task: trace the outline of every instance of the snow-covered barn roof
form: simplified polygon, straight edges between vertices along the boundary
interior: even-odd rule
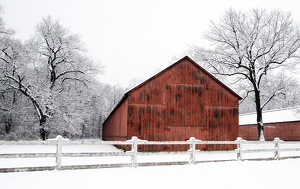
[[[300,121],[300,107],[296,107],[298,108],[290,108],[278,109],[263,111],[263,123],[270,123],[285,122]],[[256,124],[256,112],[254,113],[241,114],[239,117],[239,125],[245,125]]]

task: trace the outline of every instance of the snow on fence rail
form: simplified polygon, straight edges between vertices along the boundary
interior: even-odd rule
[[[123,141],[111,141],[89,140],[71,141],[67,139],[63,139],[61,136],[57,136],[57,138],[44,141],[0,141],[0,145],[56,145],[56,153],[29,153],[7,154],[0,154],[0,158],[30,158],[53,157],[57,158],[55,166],[46,167],[4,168],[0,168],[0,172],[11,172],[28,171],[51,170],[81,169],[115,167],[126,167],[130,166],[135,167],[139,166],[160,165],[170,165],[193,164],[201,162],[208,162],[206,161],[196,161],[196,154],[213,154],[232,153],[236,153],[236,158],[230,160],[249,160],[249,158],[244,158],[245,154],[251,153],[274,152],[274,156],[266,158],[264,157],[254,158],[255,160],[262,159],[279,159],[295,157],[300,159],[300,156],[281,156],[281,152],[291,151],[290,152],[300,151],[300,147],[295,148],[283,148],[281,144],[296,144],[300,146],[300,141],[293,142],[289,141],[283,141],[276,137],[273,141],[246,141],[239,137],[238,137],[236,141],[204,141],[198,140],[193,137],[186,141],[151,141],[141,140],[133,136],[131,140]],[[131,163],[111,164],[85,165],[63,166],[61,163],[62,157],[100,157],[103,156],[131,156]],[[62,145],[131,145],[131,151],[121,152],[106,152],[72,153],[62,153]],[[165,162],[139,163],[137,161],[138,155],[177,155],[180,154],[186,154],[190,156],[189,161]],[[191,148],[187,151],[174,152],[138,152],[138,145],[173,145],[175,144],[189,144]],[[237,149],[228,151],[201,151],[196,149],[196,144],[237,144]],[[248,145],[271,145],[274,147],[261,149],[262,148],[254,149],[250,149],[244,148]],[[231,161],[229,160],[213,160],[216,161]]]

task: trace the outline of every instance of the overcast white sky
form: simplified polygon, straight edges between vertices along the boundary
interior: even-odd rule
[[[99,78],[103,83],[116,84],[127,86],[130,80],[134,78],[146,79],[151,76],[158,68],[163,69],[173,62],[171,60],[174,56],[181,58],[190,45],[201,45],[206,43],[201,38],[202,32],[207,29],[210,20],[215,20],[224,13],[227,8],[232,7],[238,10],[247,10],[254,7],[272,9],[280,9],[284,11],[290,11],[295,21],[300,22],[299,0],[249,0],[245,1],[241,0],[206,0],[208,1],[198,0],[107,0],[1,0],[0,2],[4,7],[5,12],[3,16],[5,22],[8,27],[16,30],[16,37],[24,40],[29,39],[32,34],[37,23],[41,21],[42,17],[49,15],[54,19],[59,19],[61,24],[65,27],[69,27],[72,33],[81,35],[84,42],[89,50],[91,57],[102,62],[106,66],[105,73]]]

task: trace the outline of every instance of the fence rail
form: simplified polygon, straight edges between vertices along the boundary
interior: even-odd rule
[[[258,158],[261,159],[279,159],[295,157],[300,159],[300,156],[288,156],[282,157],[280,152],[294,151],[292,152],[300,151],[300,147],[296,148],[282,148],[282,144],[296,144],[300,146],[300,141],[283,141],[276,137],[273,141],[246,141],[239,137],[236,141],[204,141],[198,140],[193,137],[186,141],[151,141],[141,140],[133,136],[131,140],[123,141],[111,141],[89,140],[72,141],[65,139],[58,135],[57,138],[45,141],[0,141],[0,145],[56,145],[56,153],[28,153],[6,154],[0,154],[0,158],[31,158],[54,157],[56,158],[56,166],[34,167],[0,168],[0,172],[36,171],[43,170],[47,170],[86,169],[96,168],[117,167],[126,167],[130,166],[135,167],[139,166],[160,165],[172,165],[193,164],[201,162],[208,162],[206,161],[196,161],[196,154],[213,154],[236,153],[236,158],[228,160],[208,160],[211,161],[224,161],[245,160],[244,154],[251,153],[274,152],[274,156],[270,158]],[[104,156],[131,156],[131,163],[111,164],[84,165],[64,166],[61,163],[62,157],[101,157]],[[62,145],[131,145],[131,151],[121,152],[100,152],[78,153],[62,153]],[[170,152],[138,152],[138,145],[179,145],[177,144],[190,145],[190,149],[188,151]],[[138,163],[137,158],[138,156],[159,155],[181,155],[186,154],[191,157],[186,161],[166,162],[160,162]],[[196,149],[197,144],[237,144],[237,149],[229,151],[201,151]],[[254,144],[263,145],[274,144],[273,148],[255,149],[244,149],[245,146],[250,144]]]

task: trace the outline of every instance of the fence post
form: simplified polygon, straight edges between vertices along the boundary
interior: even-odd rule
[[[192,161],[193,164],[195,164],[195,138],[194,137],[190,137],[191,145],[190,146],[192,153],[190,157],[190,163]]]
[[[189,137],[191,138],[187,141],[190,142],[191,142],[190,147],[191,148],[187,151],[191,151],[193,153],[191,154],[190,155],[190,163],[191,163],[195,164],[196,162],[195,154],[196,156],[196,151],[200,151],[201,150],[196,150],[196,141],[195,137]],[[196,140],[199,141],[201,140]]]
[[[243,153],[242,152],[243,148],[242,143],[244,140],[240,137],[238,137],[236,141],[238,141],[237,148],[237,152],[238,150],[237,155],[237,159],[241,161],[242,159],[243,161]]]
[[[137,150],[138,138],[135,136],[132,137],[132,143],[133,141],[132,146],[132,150],[133,154],[131,159],[132,161],[132,165],[135,169],[137,166]]]
[[[126,141],[129,142],[130,142],[132,146],[131,149],[132,150],[128,152],[132,153],[131,158],[132,163],[132,167],[136,168],[137,166],[137,155],[138,147],[138,143],[147,143],[147,140],[141,140],[139,139],[135,136],[133,136],[132,139]]]
[[[61,170],[61,166],[62,152],[62,136],[58,135],[57,138],[56,153],[56,168],[57,170]]]
[[[275,139],[274,137],[275,148],[274,159],[280,159],[280,144],[281,140],[277,137]]]

